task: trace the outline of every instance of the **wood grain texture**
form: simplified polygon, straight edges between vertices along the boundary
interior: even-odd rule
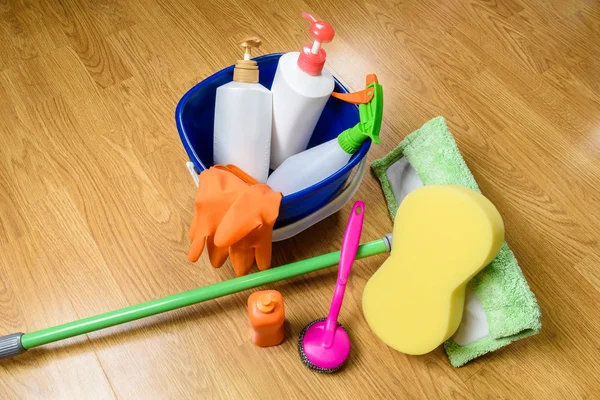
[[[362,89],[366,73],[376,72],[386,92],[382,145],[373,147],[368,159],[380,158],[410,133],[438,114],[444,116],[483,192],[497,205],[505,220],[508,240],[543,311],[543,332],[454,370],[441,347],[423,357],[410,357],[391,350],[372,335],[360,311],[362,288],[386,257],[382,255],[356,262],[340,319],[352,334],[353,350],[347,369],[334,376],[319,376],[307,370],[298,359],[295,341],[304,324],[327,313],[335,278],[334,268],[272,285],[284,294],[287,308],[286,341],[276,348],[260,349],[249,343],[246,292],[40,348],[14,359],[0,361],[0,398],[315,398],[591,398],[600,398],[600,317],[600,250],[600,6],[597,1],[463,0],[350,0],[343,7],[333,1],[301,0],[270,1],[250,0],[93,0],[54,1],[0,0],[0,334],[35,330],[234,277],[230,265],[215,271],[204,256],[195,265],[187,262],[187,229],[192,217],[195,190],[184,164],[186,158],[172,118],[177,101],[192,85],[233,62],[241,53],[234,43],[242,36],[256,33],[265,39],[261,52],[293,51],[309,40],[301,11],[309,11],[336,27],[336,39],[327,45],[329,69],[351,88]],[[274,245],[275,266],[338,249],[350,206],[290,240]],[[368,204],[363,241],[377,239],[393,228],[377,180],[368,173],[357,196]]]

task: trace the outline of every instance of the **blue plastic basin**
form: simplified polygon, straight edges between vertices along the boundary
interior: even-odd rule
[[[184,147],[191,161],[199,173],[213,165],[213,128],[216,88],[233,80],[233,66],[230,66],[199,82],[182,97],[177,106],[175,116],[177,128]],[[276,227],[294,222],[318,210],[328,203],[345,182],[353,169],[367,153],[372,141],[367,140],[344,167],[329,177],[299,192],[283,197]],[[331,97],[326,105],[309,143],[309,148],[334,138],[343,131],[359,122],[358,107]],[[259,79],[261,84],[270,89],[281,54],[271,54],[255,58],[259,66]],[[349,91],[335,78],[335,91],[345,93]]]

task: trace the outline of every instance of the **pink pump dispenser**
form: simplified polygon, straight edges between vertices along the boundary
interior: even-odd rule
[[[302,12],[302,17],[308,20],[311,24],[309,31],[314,40],[314,43],[305,45],[300,53],[298,60],[298,67],[307,74],[314,75],[320,75],[326,60],[326,52],[321,48],[321,44],[330,42],[334,39],[335,32],[332,26],[328,23],[324,21],[319,21],[310,14],[306,12]]]
[[[318,20],[304,11],[301,15],[310,22],[309,32],[314,40],[313,44],[307,44],[299,51],[285,53],[280,57],[271,88],[273,105],[270,168],[276,170],[286,159],[307,149],[310,139],[322,113],[335,87],[335,79],[325,65],[326,53],[321,47],[322,43],[332,42],[335,33],[331,25],[324,21]]]
[[[348,358],[350,351],[350,340],[346,331],[337,321],[342,304],[347,281],[354,261],[361,236],[365,207],[363,201],[357,201],[354,205],[348,222],[342,244],[337,281],[330,310],[327,317],[312,322],[303,329],[298,341],[298,350],[303,363],[313,370],[323,373],[333,373],[340,369]]]

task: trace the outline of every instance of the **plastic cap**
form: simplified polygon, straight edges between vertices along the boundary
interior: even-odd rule
[[[315,18],[309,13],[303,12],[301,15],[311,23],[309,32],[315,41],[312,45],[308,44],[304,46],[298,59],[298,67],[304,72],[311,75],[319,75],[323,68],[326,58],[326,52],[322,49],[320,47],[322,43],[329,43],[334,39],[335,32],[332,26],[328,23],[324,21],[320,21]]]
[[[334,37],[335,32],[332,26],[328,23],[324,21],[320,21],[315,18],[310,14],[306,12],[302,12],[302,17],[308,20],[311,24],[309,31],[314,40],[320,43],[328,43],[332,41]]]
[[[259,296],[257,300],[257,307],[261,312],[265,313],[269,313],[273,311],[275,306],[276,301],[271,294],[264,294]]]

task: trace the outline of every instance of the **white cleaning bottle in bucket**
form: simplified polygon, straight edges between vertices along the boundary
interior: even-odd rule
[[[279,60],[271,90],[273,94],[273,118],[270,168],[275,169],[287,158],[306,149],[319,118],[334,88],[335,82],[333,76],[324,66],[326,58],[326,52],[321,48],[321,44],[331,42],[334,36],[334,29],[326,22],[316,20],[311,14],[303,13],[303,17],[309,20],[311,24],[309,32],[314,39],[314,43],[305,45],[301,52],[290,52],[283,55]]]
[[[252,36],[244,39],[240,44],[245,50],[244,59],[237,61],[233,74],[233,81],[217,88],[215,108],[213,153],[215,164],[232,164],[240,168],[261,183],[266,183],[269,171],[272,120],[272,92],[259,83],[259,73],[256,61],[251,60],[251,48],[259,46],[261,42],[259,38]]]
[[[375,143],[380,143],[379,136],[383,111],[383,90],[375,75],[369,75],[366,89],[355,94],[363,95],[366,102],[359,105],[360,122],[354,126],[342,132],[338,137],[292,156],[284,161],[270,176],[267,183],[273,190],[281,192],[285,196],[301,191],[331,176],[346,165],[354,153],[358,151],[364,141],[370,138]],[[354,100],[361,97],[349,95],[341,95],[336,97]]]

